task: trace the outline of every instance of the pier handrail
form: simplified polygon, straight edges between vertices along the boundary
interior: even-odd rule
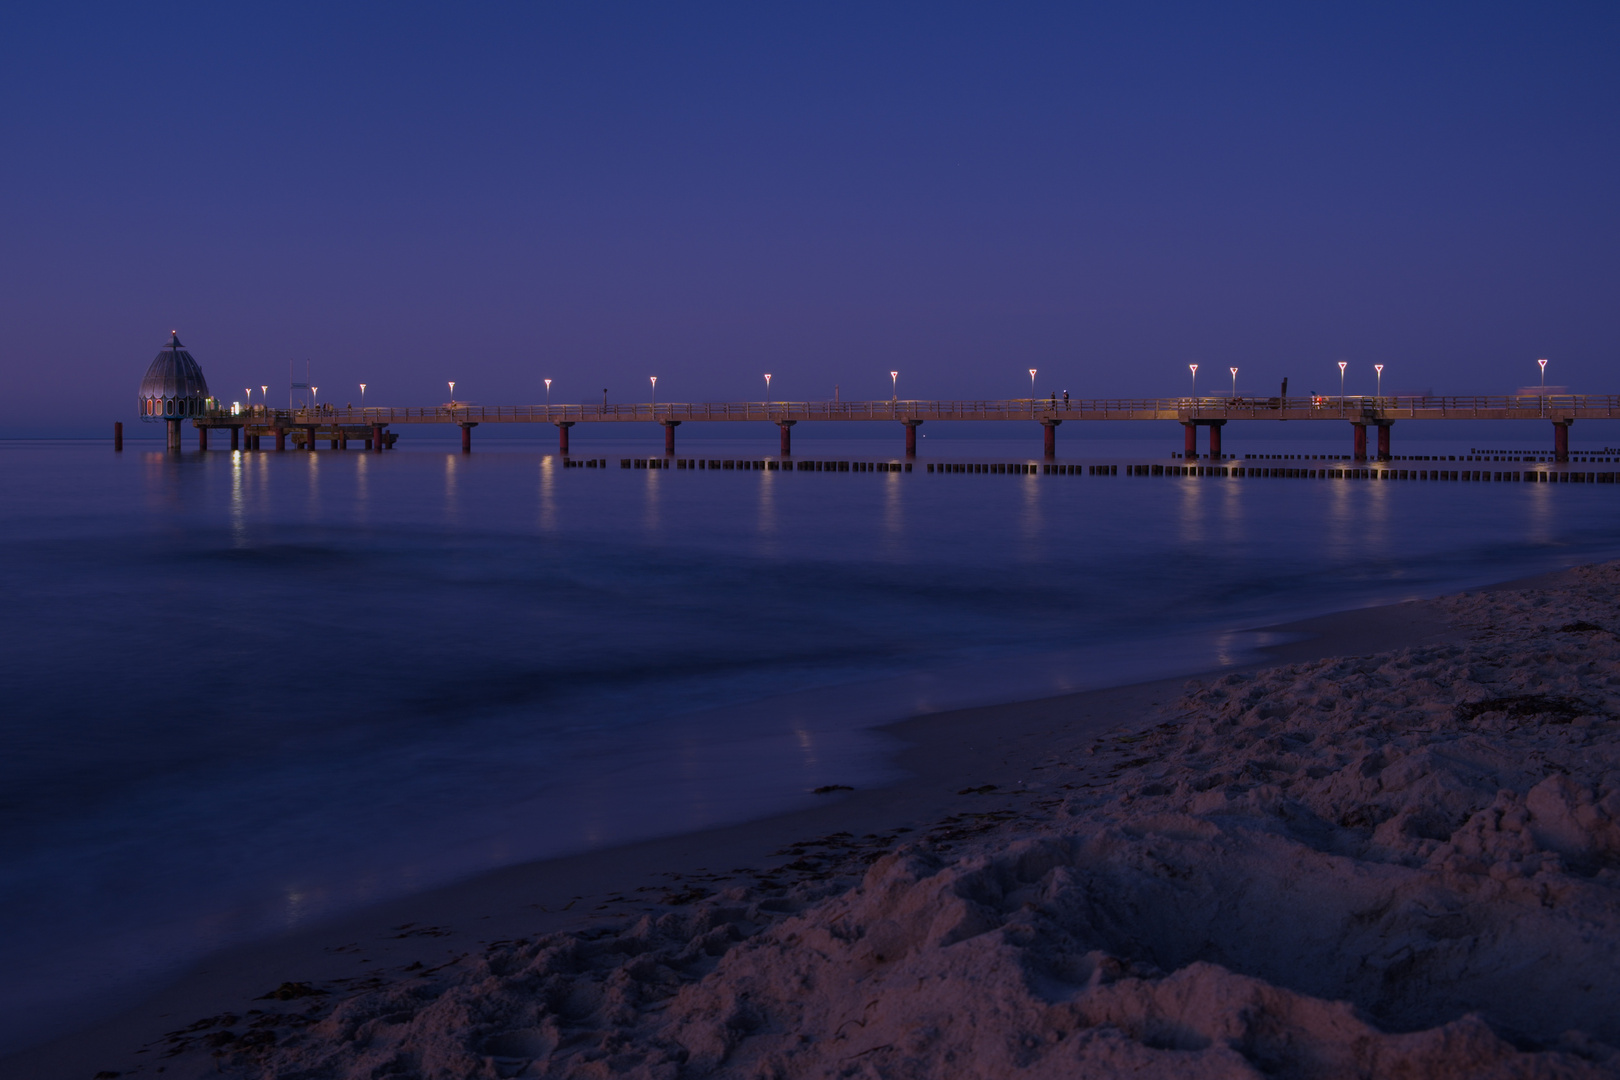
[[[1343,419],[1355,422],[1474,417],[1500,419],[1620,417],[1620,395],[1550,394],[1496,395],[1318,395],[1279,397],[1184,396],[1163,398],[1063,399],[1042,398],[933,400],[669,402],[535,405],[484,405],[457,402],[433,406],[381,406],[278,409],[257,405],[235,412],[223,408],[204,415],[209,419],[285,427],[345,425],[527,423],[740,421],[1103,420]]]

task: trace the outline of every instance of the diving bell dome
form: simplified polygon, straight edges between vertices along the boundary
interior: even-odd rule
[[[139,394],[139,409],[143,420],[174,419],[198,416],[208,412],[213,405],[203,373],[195,360],[179,341],[176,333],[172,333],[171,342],[162,347],[150,365],[141,383]]]

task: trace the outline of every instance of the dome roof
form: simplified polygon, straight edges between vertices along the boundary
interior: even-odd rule
[[[151,417],[197,416],[205,410],[209,394],[207,384],[199,365],[173,333],[170,342],[161,349],[150,365],[141,383],[139,394],[142,415]]]

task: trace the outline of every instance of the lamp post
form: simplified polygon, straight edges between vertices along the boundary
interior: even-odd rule
[[[1343,410],[1345,391],[1345,374],[1347,366],[1347,361],[1339,361],[1337,365],[1341,374],[1341,412]]]
[[[249,411],[251,411],[251,386],[245,389],[246,397],[246,404]]]
[[[1234,400],[1237,398],[1236,389],[1236,378],[1238,371],[1238,367],[1234,366],[1229,368],[1232,378],[1232,396]]]
[[[268,384],[261,384],[261,397],[263,402],[267,405],[267,400]]]
[[[367,385],[366,383],[359,383],[359,387],[361,395],[361,405],[362,413],[364,410],[364,396],[366,391]]]
[[[1375,397],[1381,398],[1381,375],[1384,368],[1384,364],[1375,364],[1376,384]]]
[[[651,388],[651,403],[655,408],[656,404],[656,386],[657,376],[650,376]]]
[[[546,404],[549,411],[549,401],[551,386],[553,380],[549,378],[543,380],[546,392]]]
[[[770,385],[772,377],[771,373],[765,373],[764,378],[766,389],[766,395],[767,403],[769,403],[770,397]]]
[[[1031,380],[1031,398],[1035,398],[1035,380],[1037,369],[1033,368],[1028,369]]]
[[[892,400],[897,401],[897,371],[891,371],[892,389]]]
[[[1192,386],[1192,397],[1196,401],[1196,374],[1199,364],[1193,363],[1188,365],[1191,372]]]
[[[450,391],[451,404],[454,405],[454,391],[455,381],[448,381],[449,393]]]
[[[1540,371],[1540,400],[1541,410],[1544,414],[1546,410],[1545,379],[1545,372],[1548,361],[1545,357],[1537,361]]]

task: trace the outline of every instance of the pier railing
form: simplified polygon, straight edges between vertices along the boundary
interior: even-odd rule
[[[1338,419],[1361,423],[1405,419],[1559,419],[1620,418],[1620,395],[1540,394],[1536,395],[1229,397],[1190,397],[1126,399],[1050,399],[699,402],[666,402],[495,406],[453,402],[435,406],[318,407],[286,410],[254,406],[237,412],[217,411],[207,418],[217,423],[248,423],[267,426],[531,423],[652,422],[974,421],[1198,420],[1253,419]]]

